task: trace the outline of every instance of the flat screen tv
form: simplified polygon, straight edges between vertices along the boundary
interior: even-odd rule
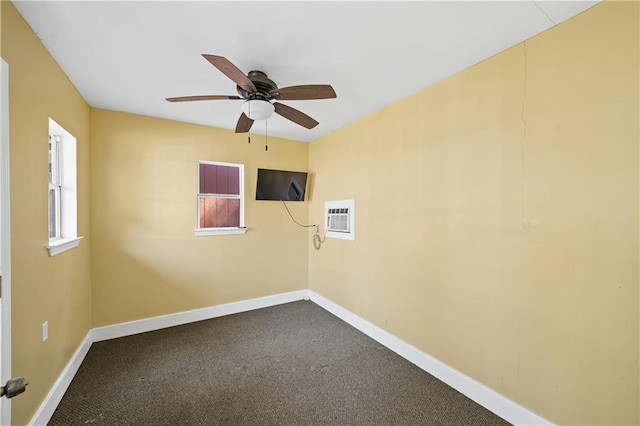
[[[304,201],[305,197],[307,176],[307,172],[303,172],[263,169],[258,169],[256,193],[256,200],[265,200]]]

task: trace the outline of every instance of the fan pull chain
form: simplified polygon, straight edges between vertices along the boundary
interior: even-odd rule
[[[250,134],[248,134],[248,142],[250,145],[251,141]]]
[[[265,120],[265,151],[268,151],[268,120]]]

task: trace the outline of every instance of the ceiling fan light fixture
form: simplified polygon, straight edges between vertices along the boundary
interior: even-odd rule
[[[242,110],[246,116],[253,120],[265,120],[269,118],[273,113],[275,109],[274,105],[270,102],[265,100],[259,99],[252,99],[245,101],[242,105]]]

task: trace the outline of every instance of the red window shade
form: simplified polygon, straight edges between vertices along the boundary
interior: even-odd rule
[[[199,192],[202,194],[214,194],[239,195],[239,168],[231,166],[227,166],[210,164],[200,164],[199,175]]]
[[[200,198],[200,228],[233,227],[240,227],[240,199],[214,198]]]

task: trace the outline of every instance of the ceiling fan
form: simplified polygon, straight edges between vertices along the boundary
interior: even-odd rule
[[[245,133],[250,130],[255,120],[266,120],[274,112],[291,121],[308,129],[312,129],[319,124],[316,120],[300,111],[287,105],[278,102],[278,100],[307,100],[336,98],[336,94],[331,85],[303,85],[280,88],[261,71],[255,70],[251,71],[246,75],[225,57],[207,54],[201,55],[236,84],[236,90],[240,96],[230,95],[201,95],[166,98],[170,102],[198,101],[207,100],[246,100],[242,105],[242,112],[235,128],[235,133]]]

